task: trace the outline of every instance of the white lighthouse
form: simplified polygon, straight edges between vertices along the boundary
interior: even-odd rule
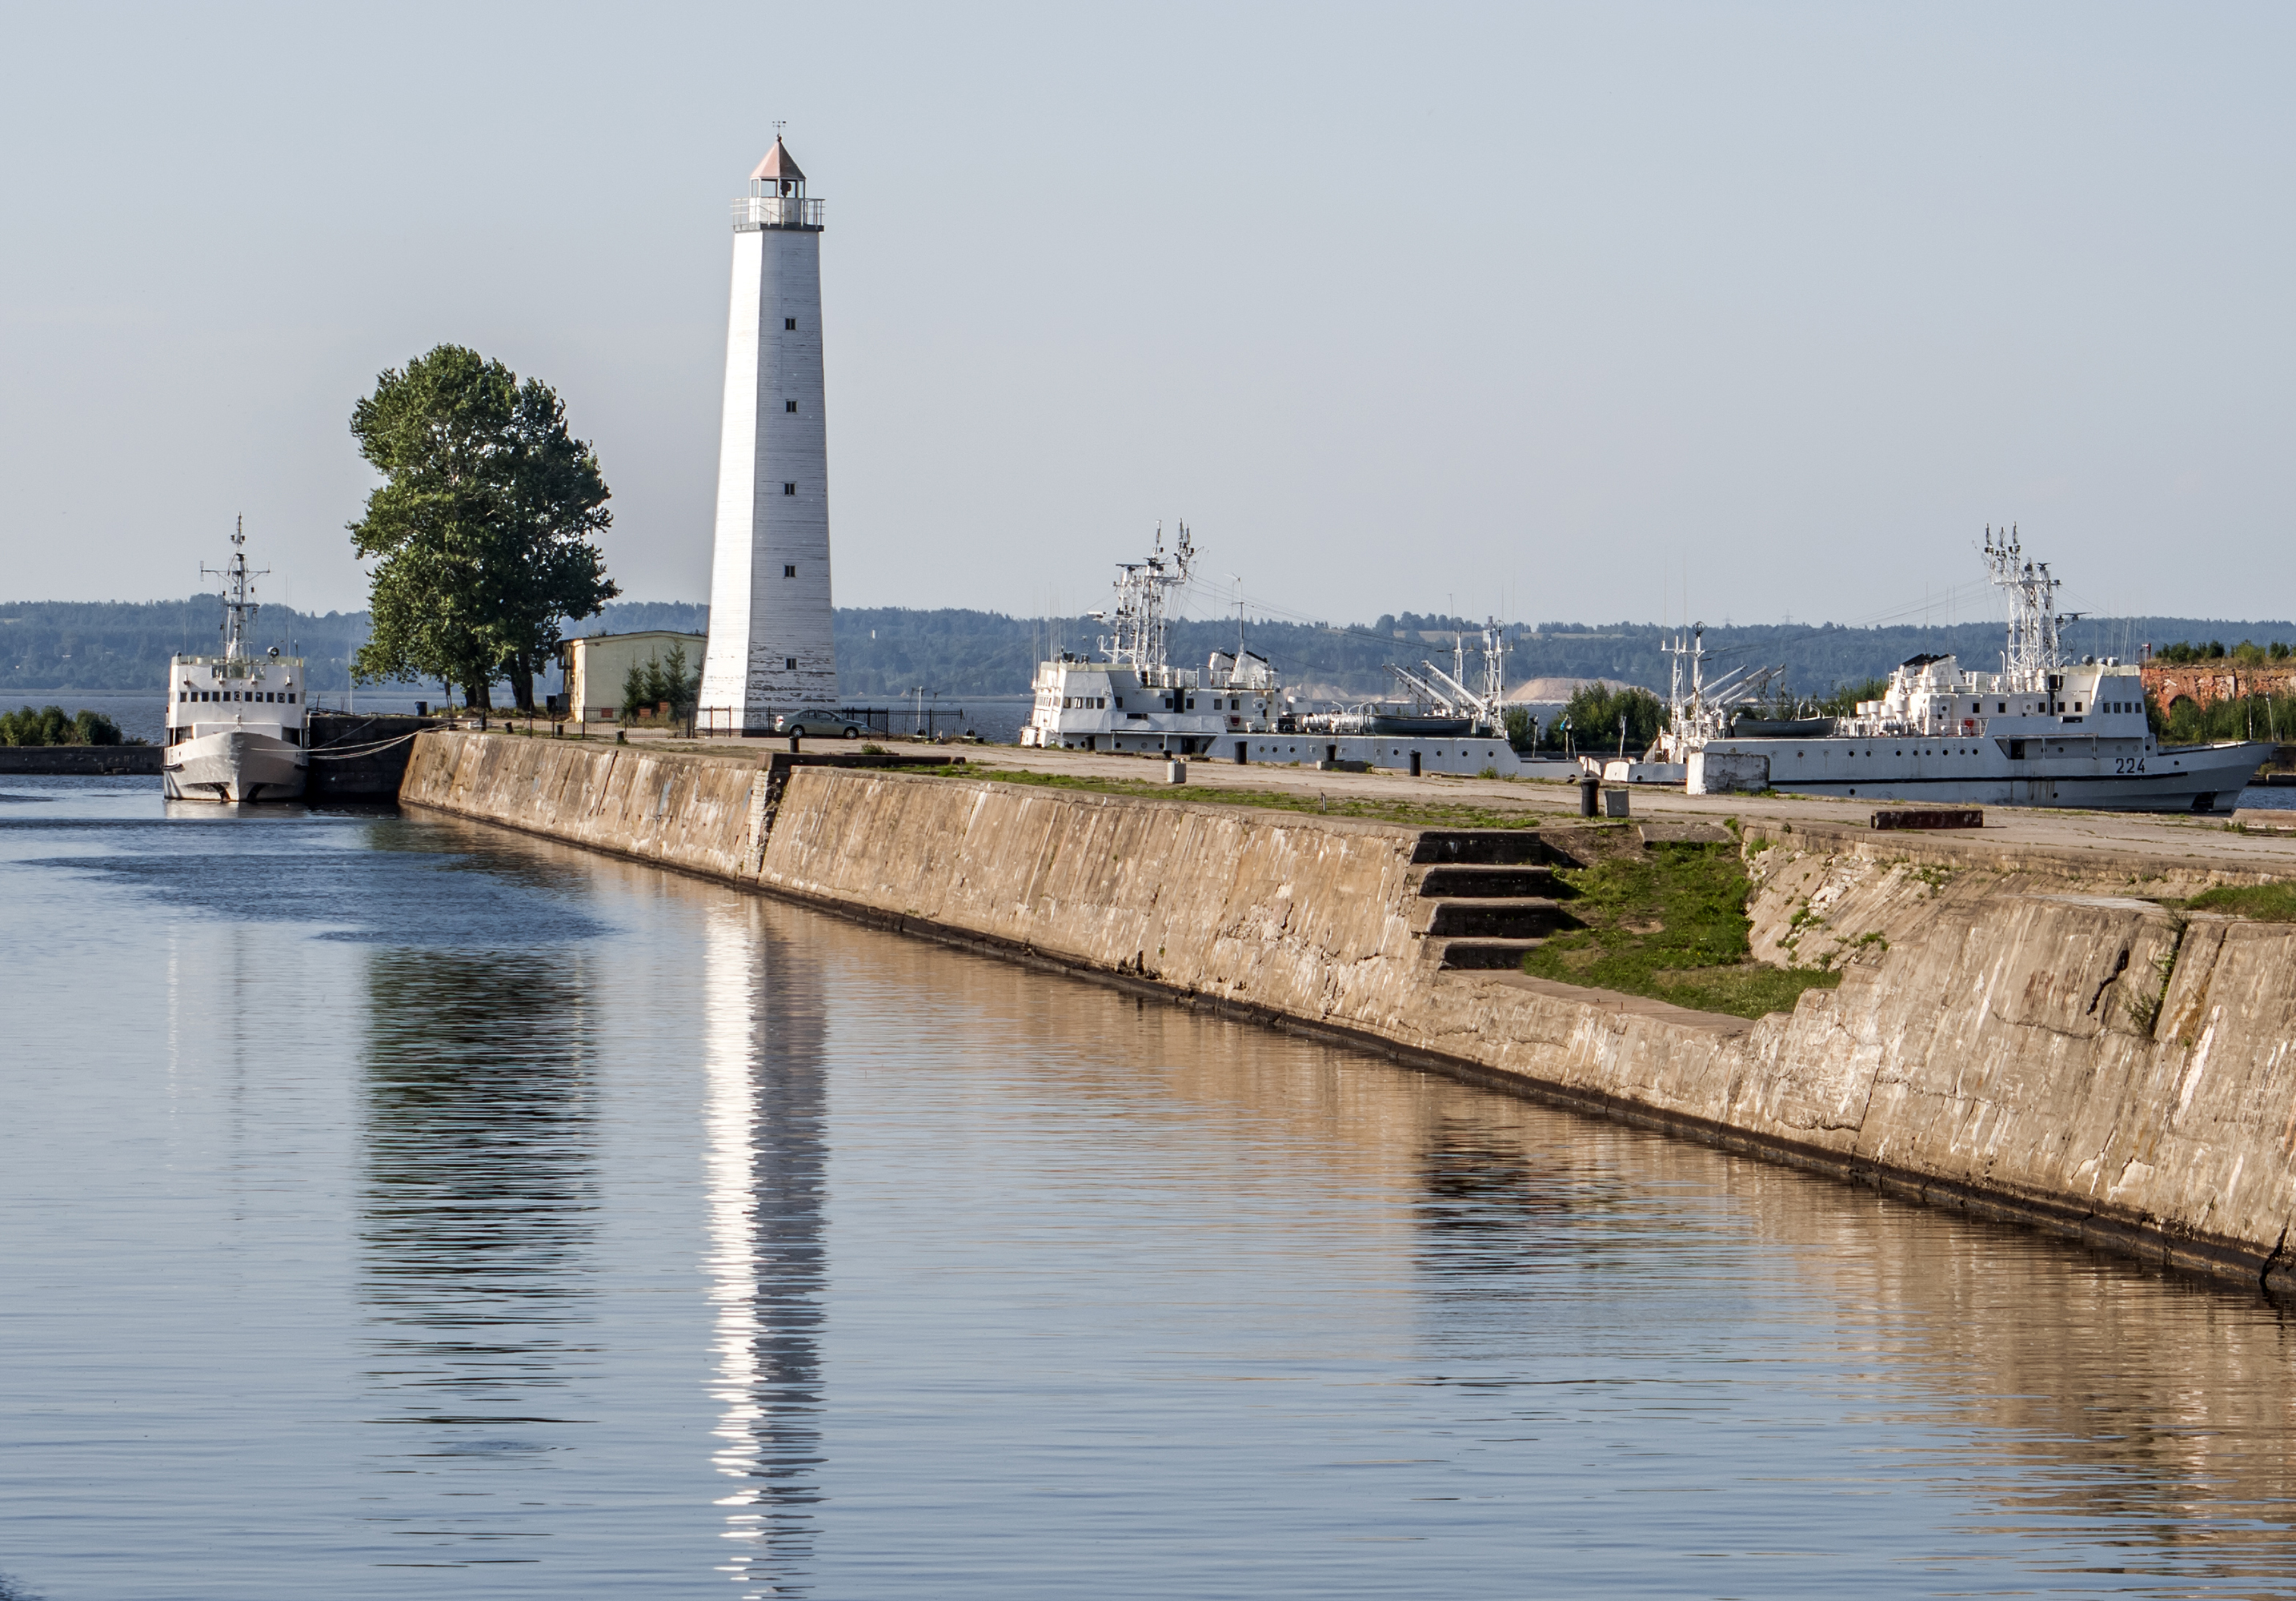
[[[807,196],[804,176],[779,137],[751,176],[749,195],[733,202],[734,251],[709,633],[698,705],[703,728],[754,735],[794,729],[812,720],[816,733],[835,716],[838,696],[832,636],[819,255],[823,201]]]

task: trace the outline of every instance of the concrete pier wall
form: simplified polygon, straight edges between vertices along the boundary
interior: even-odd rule
[[[2019,863],[1953,858],[1950,842],[1925,840],[1919,861],[1843,841],[1752,837],[1758,942],[1778,956],[1828,929],[1849,971],[1840,989],[1807,993],[1794,1012],[1751,1022],[1506,973],[1437,972],[1412,928],[1417,830],[1235,807],[1183,804],[955,778],[814,769],[794,771],[767,831],[763,773],[750,761],[449,734],[422,736],[401,801],[482,818],[746,884],[891,927],[1009,954],[1388,1051],[1403,1059],[1998,1217],[2022,1219],[2188,1268],[2284,1286],[2288,1224],[2296,1218],[2296,928],[2172,913],[2070,863],[2020,877]]]

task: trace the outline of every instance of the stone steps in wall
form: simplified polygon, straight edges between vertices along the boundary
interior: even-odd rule
[[[1504,866],[1547,863],[1554,855],[1536,829],[1430,830],[1419,835],[1412,858],[1414,866],[1444,864]]]
[[[1424,959],[1441,971],[1509,971],[1518,969],[1525,954],[1544,943],[1538,939],[1477,938],[1429,938],[1423,947]]]
[[[1416,893],[1427,899],[1508,899],[1551,896],[1557,887],[1551,868],[1544,865],[1439,865],[1414,868]]]
[[[1549,864],[1559,858],[1536,830],[1430,830],[1420,834],[1412,854],[1412,887],[1419,899],[1409,919],[1425,963],[1441,971],[1506,971],[1519,968],[1524,956],[1569,919],[1553,897],[1558,887]]]
[[[1414,907],[1411,917],[1412,932],[1423,937],[1489,937],[1511,939],[1538,938],[1552,932],[1565,921],[1562,909],[1552,899],[1523,898],[1425,899]]]

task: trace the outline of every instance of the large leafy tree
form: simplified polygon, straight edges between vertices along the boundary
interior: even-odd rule
[[[609,493],[590,446],[570,436],[562,404],[552,388],[459,346],[441,345],[399,370],[387,370],[354,410],[350,426],[362,455],[384,478],[349,530],[359,555],[377,561],[372,578],[373,635],[354,666],[367,679],[436,680],[462,686],[470,705],[489,707],[494,679],[506,675],[520,709],[532,709],[534,677],[559,647],[561,621],[594,615],[619,592],[592,538],[611,524]]]

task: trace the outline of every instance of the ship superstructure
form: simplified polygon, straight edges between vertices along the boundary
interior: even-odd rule
[[[1693,792],[1766,788],[1849,797],[2129,810],[2227,812],[2271,747],[2256,742],[2169,747],[2150,731],[2138,669],[2111,656],[2067,660],[2054,594],[2062,580],[2023,554],[2014,529],[1998,534],[1988,528],[1983,551],[1991,581],[2009,598],[2011,616],[1999,673],[1964,671],[1953,655],[1919,654],[1894,669],[1882,698],[1859,703],[1852,715],[1810,725],[1815,737],[1691,731],[1687,782]]]
[[[258,656],[249,648],[249,633],[258,611],[252,581],[264,574],[247,568],[243,526],[233,533],[234,554],[224,569],[202,567],[201,573],[224,579],[223,649],[217,655],[180,655],[170,657],[162,773],[164,792],[168,799],[238,802],[293,799],[303,793],[307,767],[308,697],[303,659],[283,655],[275,646]]]
[[[1024,746],[1187,755],[1205,752],[1222,736],[1272,733],[1287,723],[1290,709],[1280,677],[1267,661],[1239,642],[1235,652],[1213,652],[1203,669],[1173,668],[1168,658],[1168,622],[1172,595],[1185,587],[1195,553],[1189,530],[1181,522],[1174,546],[1167,552],[1160,525],[1149,557],[1120,564],[1113,610],[1089,614],[1112,631],[1098,639],[1096,658],[1064,652],[1040,663],[1034,680],[1034,706],[1020,739]]]
[[[1235,651],[1213,651],[1204,669],[1174,668],[1168,660],[1168,622],[1197,554],[1184,523],[1168,553],[1160,528],[1150,557],[1120,565],[1113,611],[1090,614],[1111,628],[1091,657],[1065,651],[1039,663],[1034,681],[1034,704],[1019,742],[1028,747],[1203,758],[1242,763],[1375,768],[1459,775],[1547,776],[1562,763],[1524,763],[1505,738],[1503,710],[1504,650],[1496,623],[1486,630],[1481,691],[1470,688],[1464,647],[1456,648],[1453,671],[1423,662],[1416,672],[1396,669],[1410,699],[1332,712],[1300,713],[1274,666],[1239,639]]]

